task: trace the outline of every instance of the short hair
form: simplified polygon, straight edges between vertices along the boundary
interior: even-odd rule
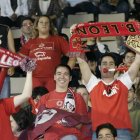
[[[86,88],[86,86],[82,84],[80,86],[79,84],[76,88],[76,90],[80,88]]]
[[[114,137],[117,137],[117,131],[115,127],[110,123],[106,123],[102,124],[98,126],[97,125],[96,132],[96,138],[98,138],[100,130],[104,129],[105,128],[109,129]]]
[[[87,61],[94,62],[96,62],[96,57],[94,53],[95,52],[86,52],[85,54],[87,58]]]
[[[12,116],[15,121],[19,127],[17,131],[21,131],[25,129],[29,126],[31,125],[29,118],[29,116],[27,112],[23,109],[21,108],[19,111],[19,112],[12,114]]]
[[[34,22],[34,20],[30,17],[23,17],[24,18],[21,18],[20,27],[21,29],[23,22],[26,20],[30,20],[33,24]]]
[[[106,54],[102,54],[98,62],[98,65],[101,65],[101,63],[104,57],[111,57],[114,61],[116,67],[117,65],[117,60],[114,54],[112,53],[104,53]]]
[[[123,58],[125,58],[126,54],[129,53],[134,53],[132,54],[136,55],[136,52],[132,51],[132,50],[127,48],[124,54],[123,53]]]
[[[47,88],[42,86],[37,86],[39,87],[35,87],[32,92],[32,98],[35,99],[36,99],[37,96],[42,96],[47,93],[49,92]]]
[[[69,65],[65,64],[58,64],[60,65],[56,66],[55,70],[55,74],[56,74],[56,70],[60,67],[64,67],[65,68],[69,71],[69,75],[72,76],[72,71]]]

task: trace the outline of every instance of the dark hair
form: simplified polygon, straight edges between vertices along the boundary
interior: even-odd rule
[[[30,124],[30,122],[28,114],[24,109],[20,109],[19,112],[12,114],[12,116],[18,125],[19,126],[18,131],[21,131],[27,128]]]
[[[32,92],[32,98],[35,99],[36,99],[37,96],[42,96],[47,93],[49,92],[48,89],[42,86],[37,86],[39,87],[35,87]]]
[[[123,58],[125,58],[126,54],[129,53],[134,53],[132,54],[136,55],[136,53],[130,49],[127,48],[124,54],[123,53]]]
[[[105,128],[109,129],[114,137],[117,137],[117,131],[115,127],[110,123],[106,123],[99,125],[96,129],[96,138],[98,138],[100,130],[104,129]]]
[[[134,83],[131,88],[132,88],[135,94],[136,90]]]
[[[117,61],[115,55],[112,53],[106,53],[102,55],[101,56],[98,62],[98,65],[101,65],[101,63],[104,57],[111,57],[114,61],[116,67],[117,65]]]
[[[20,28],[21,28],[23,23],[25,20],[30,20],[33,24],[34,22],[34,20],[30,17],[23,17],[21,20],[20,24]]]
[[[55,69],[55,73],[56,71],[59,67],[63,67],[67,69],[69,72],[70,76],[72,76],[72,71],[70,67],[68,65],[64,64],[59,64]]]
[[[85,85],[81,84],[82,85],[78,85],[76,88],[76,90],[80,88],[86,88]]]
[[[94,53],[95,52],[86,52],[85,54],[88,60],[88,61],[93,62],[95,61],[96,63],[96,57]]]
[[[67,34],[63,33],[59,33],[59,36],[61,36],[68,42],[69,42],[69,38]]]

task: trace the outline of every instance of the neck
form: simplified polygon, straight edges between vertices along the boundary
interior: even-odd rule
[[[106,83],[111,83],[114,79],[114,77],[110,78],[102,78],[102,80]]]
[[[41,34],[40,33],[39,38],[44,38],[44,39],[48,37],[50,35],[48,34]]]
[[[59,92],[67,92],[68,88],[69,87],[61,87],[63,88],[59,87],[56,86],[56,90],[54,91]]]

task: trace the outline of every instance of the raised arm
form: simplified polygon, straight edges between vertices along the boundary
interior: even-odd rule
[[[78,56],[77,60],[79,64],[80,70],[82,74],[82,79],[83,79],[85,84],[87,84],[89,81],[92,74],[91,70],[90,70],[89,66],[86,61],[79,57]]]
[[[128,71],[129,74],[132,81],[134,81],[137,76],[138,72],[140,68],[140,54],[136,53],[136,56],[134,61],[131,65]]]
[[[14,103],[15,107],[19,106],[20,105],[26,101],[31,97],[32,93],[32,72],[27,72],[25,83],[24,88],[22,94],[18,95],[14,97]]]
[[[9,29],[7,38],[8,42],[8,49],[12,52],[17,52],[15,50],[15,46],[13,36],[11,29]]]
[[[69,65],[71,69],[73,69],[75,65],[76,61],[76,58],[72,57],[69,57],[69,60],[67,64]]]

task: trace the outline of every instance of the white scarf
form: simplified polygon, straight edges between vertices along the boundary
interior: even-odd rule
[[[73,112],[74,113],[76,109],[75,103],[75,99],[73,90],[69,88],[68,89],[68,90],[64,100],[63,108],[67,110],[69,112]]]

